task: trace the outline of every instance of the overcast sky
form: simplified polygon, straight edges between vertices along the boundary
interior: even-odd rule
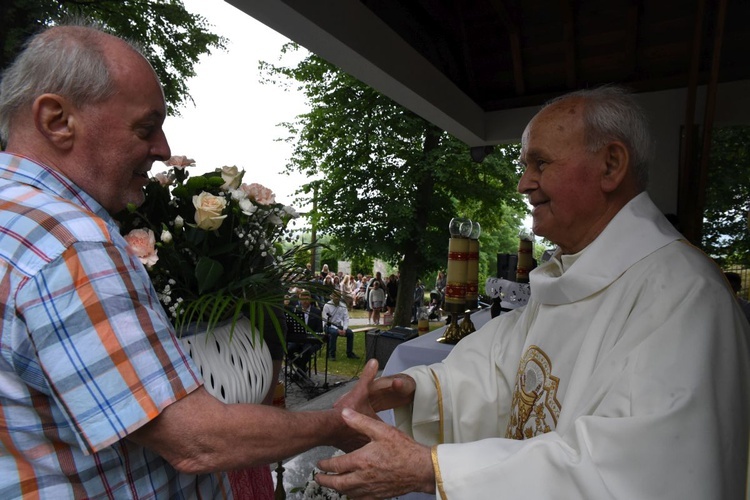
[[[286,131],[276,125],[284,121],[292,121],[296,115],[306,112],[303,95],[259,83],[258,64],[260,60],[278,64],[282,46],[289,40],[222,0],[182,0],[188,12],[203,15],[212,26],[211,31],[228,39],[227,51],[215,51],[212,55],[202,57],[195,69],[197,76],[188,81],[189,91],[196,105],[187,104],[180,109],[181,117],[168,117],[164,126],[173,155],[185,155],[196,160],[196,171],[202,172],[226,165],[235,165],[246,170],[243,181],[261,183],[276,193],[278,202],[291,204],[293,191],[305,179],[298,175],[291,177],[281,173],[291,154],[291,146],[274,140],[284,136]],[[151,172],[159,172],[161,165],[157,162]]]

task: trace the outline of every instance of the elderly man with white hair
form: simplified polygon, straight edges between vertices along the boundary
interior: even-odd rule
[[[632,96],[614,86],[567,94],[546,105],[528,124],[522,138],[521,163],[526,167],[518,187],[532,205],[533,231],[558,245],[553,258],[530,273],[531,299],[526,307],[498,317],[461,341],[443,363],[409,369],[403,374],[377,379],[370,386],[370,400],[375,410],[396,407],[396,423],[403,432],[348,409],[342,414],[350,426],[369,435],[370,443],[353,453],[323,461],[318,466],[332,474],[318,474],[318,482],[357,497],[389,497],[411,491],[436,492],[439,498],[727,499],[744,498],[748,456],[748,325],[718,267],[677,232],[645,193],[651,148],[646,118]]]

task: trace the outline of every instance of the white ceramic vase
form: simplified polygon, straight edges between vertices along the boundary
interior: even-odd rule
[[[260,333],[253,331],[248,319],[243,317],[236,321],[230,340],[231,321],[220,323],[208,334],[204,328],[190,328],[179,339],[199,369],[204,379],[204,385],[208,392],[221,401],[228,404],[245,403],[260,403],[271,387],[272,380],[272,361],[270,352]]]

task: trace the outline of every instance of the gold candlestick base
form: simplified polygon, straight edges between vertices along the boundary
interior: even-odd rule
[[[456,344],[461,339],[461,335],[460,328],[458,322],[457,314],[453,313],[450,315],[451,321],[447,328],[446,328],[444,336],[437,339],[438,342],[448,344]]]
[[[464,318],[459,326],[457,314],[451,314],[451,322],[446,329],[444,336],[437,339],[437,342],[449,344],[456,344],[463,338],[477,330],[470,318],[471,311],[467,310],[464,314]]]
[[[463,320],[460,327],[460,333],[461,339],[472,333],[477,330],[476,329],[470,317],[472,311],[468,310],[465,313]]]

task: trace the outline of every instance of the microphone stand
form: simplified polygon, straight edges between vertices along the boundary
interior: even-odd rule
[[[324,324],[324,332],[327,335],[324,335],[325,347],[325,362],[324,383],[322,387],[326,392],[329,388],[327,378],[328,374],[329,350],[330,338],[325,338],[331,335],[328,332],[328,328],[330,325],[331,314],[329,313],[327,316],[327,320]]]

